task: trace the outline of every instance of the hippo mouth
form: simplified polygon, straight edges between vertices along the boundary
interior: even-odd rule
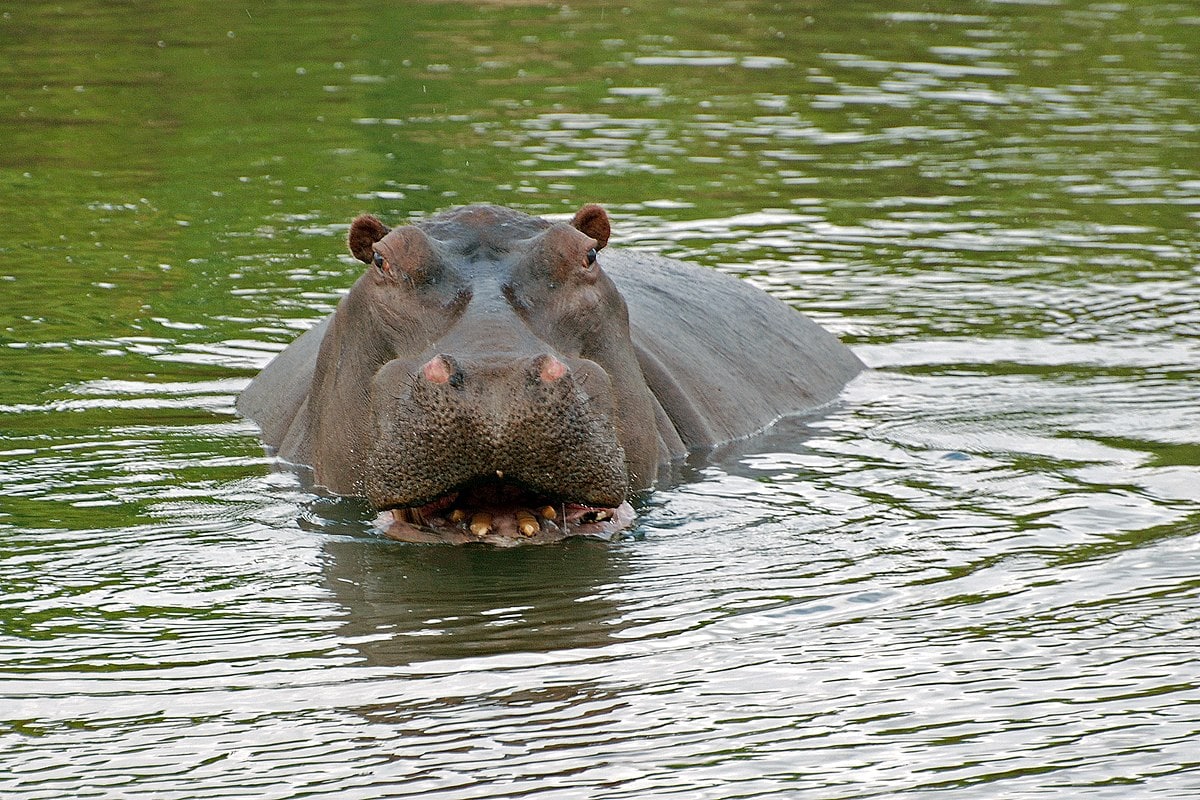
[[[374,522],[388,537],[401,541],[457,544],[479,542],[501,546],[546,543],[573,537],[583,537],[612,540],[633,523],[634,512],[628,501],[612,507],[570,502],[526,489],[516,484],[500,481],[469,484],[421,506],[396,506],[382,510]]]

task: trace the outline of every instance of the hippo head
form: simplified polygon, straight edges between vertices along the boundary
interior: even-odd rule
[[[654,406],[631,342],[626,304],[599,262],[611,231],[607,215],[601,207],[588,204],[569,222],[554,223],[495,206],[470,206],[392,230],[370,214],[355,218],[348,233],[350,250],[369,267],[340,304],[320,349],[312,392],[324,414],[316,421],[311,455],[317,481],[340,493],[364,495],[380,511],[390,513],[393,528],[435,530],[483,538],[492,533],[536,536],[591,532],[590,527],[626,522],[628,494],[651,485],[659,459]]]

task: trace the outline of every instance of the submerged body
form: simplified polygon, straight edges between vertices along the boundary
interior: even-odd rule
[[[332,315],[292,343],[256,377],[238,399],[238,409],[263,428],[263,438],[285,461],[312,467],[314,482],[337,494],[365,496],[378,511],[389,534],[404,539],[462,541],[552,540],[570,534],[609,535],[633,519],[627,498],[653,484],[660,466],[694,451],[753,434],[781,416],[827,404],[863,366],[849,349],[802,314],[750,285],[720,273],[649,254],[608,249],[609,218],[599,206],[584,206],[570,223],[554,223],[497,206],[468,206],[393,230],[366,214],[353,221],[349,237],[351,252],[369,266]]]

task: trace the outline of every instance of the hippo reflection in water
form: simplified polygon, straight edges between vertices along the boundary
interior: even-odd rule
[[[349,229],[349,250],[369,266],[330,316],[284,349],[240,394],[237,409],[262,427],[264,441],[286,462],[311,467],[313,482],[336,494],[363,496],[380,512],[380,525],[393,538],[420,541],[541,542],[572,535],[611,536],[633,520],[629,497],[654,485],[660,467],[698,450],[756,433],[782,416],[827,404],[864,365],[836,338],[781,301],[729,275],[649,254],[609,248],[610,222],[601,206],[585,205],[570,222],[552,222],[502,207],[475,204],[391,230],[370,214],[357,217]]]

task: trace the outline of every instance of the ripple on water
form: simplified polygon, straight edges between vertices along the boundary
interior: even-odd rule
[[[24,69],[0,75],[21,124],[6,126],[8,208],[0,394],[0,590],[0,794],[6,797],[113,796],[684,798],[783,797],[1193,797],[1197,792],[1200,488],[1198,391],[1196,20],[1174,4],[1151,2],[1073,7],[1009,2],[999,14],[868,10],[848,3],[805,12],[755,3],[718,18],[719,4],[638,7],[639,36],[621,39],[624,14],[518,4],[410,6],[356,29],[354,54],[341,53],[320,8],[259,9],[239,23],[197,17],[184,48],[168,36],[143,54],[114,9],[14,5],[9,31]],[[621,243],[694,260],[753,281],[842,333],[872,367],[834,406],[686,464],[648,500],[630,541],[505,550],[404,546],[372,533],[364,505],[311,494],[263,453],[254,426],[233,416],[234,394],[283,344],[333,307],[361,266],[343,253],[346,221],[359,209],[402,220],[458,201],[502,200],[556,212],[593,198],[609,205]],[[300,70],[254,36],[312,54]],[[400,19],[406,53],[383,45]]]

